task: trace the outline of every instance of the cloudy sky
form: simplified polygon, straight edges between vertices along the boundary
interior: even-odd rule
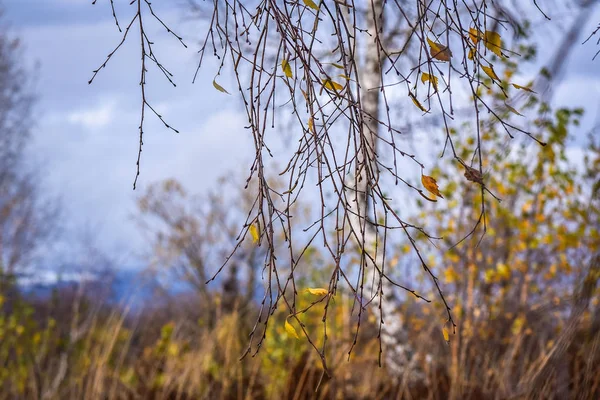
[[[140,110],[139,77],[139,49],[135,40],[127,43],[91,85],[87,85],[91,75],[121,38],[112,18],[109,0],[98,0],[96,6],[89,0],[4,0],[4,21],[24,42],[24,55],[29,66],[39,64],[35,78],[36,91],[39,96],[34,142],[30,151],[43,168],[49,189],[60,196],[65,206],[65,214],[73,233],[81,226],[91,226],[102,248],[126,251],[142,248],[143,240],[130,218],[135,208],[134,200],[150,183],[169,177],[177,178],[192,192],[200,193],[215,185],[215,178],[230,170],[241,172],[253,157],[253,145],[247,131],[243,129],[246,121],[240,105],[233,97],[217,92],[211,85],[217,66],[207,62],[194,86],[191,82],[196,66],[198,42],[193,35],[201,29],[196,23],[188,22],[182,26],[186,10],[170,1],[152,3],[168,25],[179,27],[189,48],[184,48],[165,34],[159,25],[153,24],[149,31],[155,39],[159,56],[176,76],[177,88],[172,87],[156,73],[149,74],[148,96],[151,102],[181,134],[176,134],[166,129],[149,114],[147,120],[141,177],[136,192],[132,191],[138,142],[137,131]],[[556,94],[558,104],[586,107],[589,111],[581,133],[594,124],[600,102],[600,60],[591,61],[596,49],[595,42],[574,50]],[[127,1],[117,1],[121,24],[125,25],[132,10]],[[590,33],[600,19],[597,8],[584,33]],[[541,50],[542,56],[552,54],[553,48]]]

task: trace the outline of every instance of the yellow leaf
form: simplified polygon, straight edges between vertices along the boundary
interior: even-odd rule
[[[505,103],[505,107],[506,106],[508,110],[517,115],[522,116],[524,115],[522,114],[516,110],[516,109],[509,105],[510,104]]]
[[[312,132],[314,128],[314,122],[312,117],[310,117],[308,121],[308,130]]]
[[[509,279],[511,274],[509,267],[506,264],[502,263],[498,263],[496,266],[497,272],[497,276],[498,276],[504,279]]]
[[[319,6],[316,4],[311,0],[303,0],[306,6],[307,6],[313,9],[318,10],[319,10]]]
[[[228,94],[230,94],[229,92],[216,82],[216,80],[213,80],[213,86],[218,90],[221,92]]]
[[[308,288],[304,291],[313,295],[320,296],[324,296],[328,294],[329,293],[328,289],[322,288]]]
[[[429,192],[438,197],[443,198],[443,197],[439,190],[436,180],[432,177],[426,175],[422,175],[421,177],[421,181],[423,185]]]
[[[500,79],[495,72],[491,63],[489,67],[484,65],[481,66],[481,67],[488,76],[492,79],[498,81],[500,81]]]
[[[494,270],[490,269],[489,269],[484,272],[484,279],[485,283],[489,283],[488,284],[494,281],[496,275]]]
[[[344,69],[344,66],[334,63],[329,64],[336,68],[340,69]]]
[[[460,278],[460,276],[456,270],[452,267],[447,267],[444,271],[444,277],[446,282],[448,283],[452,283],[458,281]]]
[[[283,59],[281,63],[282,69],[284,73],[288,78],[292,78],[292,76],[293,76],[291,67],[286,59]]]
[[[437,90],[438,80],[438,79],[436,76],[428,74],[429,73],[424,73],[421,75],[421,79],[422,83],[429,81],[431,82],[435,90]]]
[[[526,323],[526,320],[524,316],[521,315],[515,319],[511,327],[511,332],[515,335],[519,334]]]
[[[450,341],[449,334],[449,333],[446,327],[444,326],[442,330],[443,336],[445,341],[448,342]]]
[[[289,323],[287,319],[286,319],[284,327],[289,336],[299,339],[299,337],[294,327]]]
[[[486,31],[484,37],[484,42],[486,47],[496,55],[501,56],[502,43],[500,35],[494,31]]]
[[[475,44],[477,44],[478,40],[482,37],[482,33],[476,28],[469,28],[469,37],[471,41]]]
[[[342,90],[343,90],[344,87],[340,84],[330,79],[324,79],[322,80],[325,88],[330,90],[338,92]]]
[[[452,53],[448,47],[443,45],[439,43],[434,42],[427,37],[427,41],[430,47],[430,53],[432,57],[441,61],[449,61],[452,55]]]
[[[522,86],[514,83],[511,84],[517,89],[524,90],[528,92],[535,93],[537,93],[534,91],[529,87]]]
[[[258,243],[259,239],[259,234],[257,226],[255,224],[251,224],[253,225],[250,225],[249,230],[250,233],[254,243]]]
[[[429,112],[423,106],[416,98],[413,94],[409,92],[409,96],[412,100],[415,105],[422,111],[426,113]]]
[[[475,56],[476,52],[476,49],[475,48],[471,48],[469,51],[468,55],[468,59],[471,60],[473,60]]]

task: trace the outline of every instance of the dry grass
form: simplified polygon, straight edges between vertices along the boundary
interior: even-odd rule
[[[578,315],[574,306],[549,304],[545,310],[524,310],[514,314],[527,316],[521,326],[517,326],[507,309],[501,318],[474,317],[477,313],[463,313],[459,330],[446,345],[438,328],[428,320],[416,305],[404,311],[414,352],[403,376],[394,378],[377,365],[377,326],[366,325],[351,360],[347,362],[347,352],[353,336],[353,325],[340,314],[331,327],[329,362],[332,366],[332,376],[324,378],[318,357],[304,342],[287,337],[281,325],[273,324],[267,334],[265,345],[256,356],[239,360],[247,345],[247,334],[251,328],[250,313],[217,309],[213,325],[206,326],[170,305],[168,310],[157,308],[133,317],[121,308],[95,307],[86,297],[65,295],[45,313],[33,312],[38,303],[22,300],[5,303],[1,326],[0,362],[0,399],[300,399],[519,399],[523,398],[600,399],[600,336],[598,312],[587,309]],[[275,320],[282,323],[284,316],[275,314]]]

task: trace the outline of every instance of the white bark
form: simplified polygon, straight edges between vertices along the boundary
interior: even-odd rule
[[[376,40],[383,39],[380,32],[384,22],[383,9],[383,0],[369,0],[365,16],[368,31],[370,35],[368,42],[364,43],[363,54],[359,76],[360,90],[360,100],[363,113],[363,121],[357,158],[355,175],[347,185],[349,189],[347,195],[350,202],[348,206],[351,212],[349,220],[356,237],[359,249],[363,249],[365,272],[365,289],[364,296],[370,298],[375,296],[372,309],[383,321],[381,327],[382,361],[393,374],[400,377],[408,361],[403,343],[406,339],[401,316],[397,311],[397,303],[394,293],[394,287],[380,274],[384,269],[384,231],[371,223],[376,218],[380,218],[381,208],[374,203],[372,193],[372,186],[378,179],[379,172],[376,162],[378,147],[377,133],[379,128],[378,118],[380,114],[380,89],[382,82],[381,67],[384,60]]]

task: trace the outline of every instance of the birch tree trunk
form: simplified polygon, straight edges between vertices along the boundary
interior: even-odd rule
[[[382,228],[378,229],[374,222],[381,218],[381,209],[378,210],[373,191],[373,187],[379,178],[379,170],[376,160],[378,156],[378,138],[382,76],[382,67],[383,58],[378,41],[382,40],[384,23],[383,0],[370,0],[367,4],[365,17],[369,40],[363,44],[361,66],[359,77],[360,82],[360,100],[363,113],[360,140],[358,147],[355,174],[352,181],[347,184],[351,227],[355,234],[358,247],[361,252],[361,265],[365,268],[361,283],[365,285],[364,296],[375,303],[373,309],[379,311],[380,325],[380,358],[392,374],[400,377],[407,362],[403,342],[405,338],[401,316],[397,311],[393,287],[383,276],[385,255],[384,242],[385,233]]]

